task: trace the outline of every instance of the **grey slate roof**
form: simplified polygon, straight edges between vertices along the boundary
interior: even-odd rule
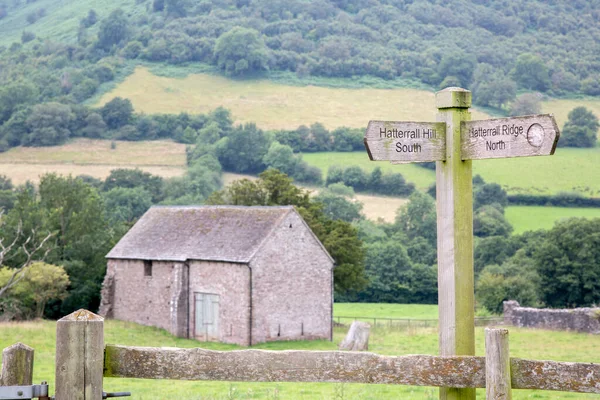
[[[207,260],[248,263],[263,241],[288,213],[295,212],[292,206],[268,207],[223,206],[155,206],[150,208],[108,254],[107,258],[181,261],[192,260]]]

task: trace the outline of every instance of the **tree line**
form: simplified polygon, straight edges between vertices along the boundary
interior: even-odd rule
[[[77,177],[48,174],[43,176],[37,188],[29,183],[16,187],[5,177],[0,178],[1,199],[12,198],[11,202],[2,204],[0,244],[0,314],[6,319],[23,319],[42,316],[56,318],[80,308],[97,309],[106,263],[104,256],[146,210],[154,204],[294,205],[336,261],[334,278],[336,301],[437,303],[436,213],[434,197],[418,191],[412,193],[407,204],[400,208],[393,224],[365,220],[356,201],[352,200],[352,189],[340,182],[334,183],[314,197],[294,185],[290,177],[274,169],[264,171],[256,181],[240,180],[223,189],[217,184],[209,193],[203,194],[196,191],[200,186],[204,189],[205,175],[191,169],[184,177],[164,179],[139,170],[116,169],[104,180],[83,176]],[[564,307],[593,305],[600,301],[600,286],[595,284],[600,276],[600,220],[572,219],[557,223],[551,230],[512,235],[512,228],[505,218],[506,194],[498,185],[486,183],[477,175],[474,179],[474,215],[476,294],[477,306],[484,312],[500,312],[503,299],[517,299],[522,305]],[[5,290],[14,275],[19,281]],[[25,265],[24,274],[18,270]]]
[[[127,74],[137,59],[175,64],[204,62],[230,75],[253,76],[262,71],[290,71],[300,76],[401,78],[405,81],[419,81],[434,88],[459,85],[473,90],[475,103],[515,113],[535,108],[536,94],[515,95],[521,91],[534,91],[549,95],[600,94],[598,49],[598,0],[574,4],[530,3],[523,0],[465,3],[457,1],[435,4],[425,1],[305,1],[279,2],[230,0],[194,3],[184,0],[139,1],[135,13],[128,14],[118,8],[101,20],[93,9],[81,21],[74,42],[59,42],[52,38],[36,38],[33,31],[24,32],[21,42],[0,49],[0,125],[5,125],[1,149],[21,143],[39,144],[60,140],[68,133],[71,116],[65,107],[79,104],[93,96],[101,86]],[[355,134],[330,143],[320,142],[322,150],[346,151],[358,146]],[[574,142],[563,141],[566,145],[587,146],[595,137],[573,129]],[[281,133],[279,142],[300,151],[316,151],[313,146],[303,145]],[[53,131],[41,132],[40,118],[57,118],[63,125]],[[0,19],[23,2],[17,1],[8,4],[0,3]],[[48,12],[40,8],[31,19],[33,29],[38,19],[49,18]],[[141,133],[135,132],[127,125],[119,135],[126,137]],[[99,119],[93,116],[89,130],[98,129]],[[34,110],[37,114],[27,123],[27,118]]]

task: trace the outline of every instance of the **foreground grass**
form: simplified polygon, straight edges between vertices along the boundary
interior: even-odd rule
[[[518,234],[531,230],[548,229],[552,228],[557,221],[564,219],[573,217],[594,218],[600,218],[600,208],[575,208],[535,206],[511,206],[506,208],[505,213],[507,220],[510,222],[514,229],[513,233]]]
[[[131,100],[137,112],[154,113],[205,113],[221,105],[231,110],[236,121],[240,123],[254,122],[262,129],[294,129],[301,125],[309,125],[315,122],[320,122],[330,129],[342,126],[355,127],[366,127],[369,120],[381,119],[400,120],[435,121],[436,111],[433,92],[413,89],[372,89],[368,88],[354,89],[311,86],[296,86],[277,83],[267,80],[235,80],[211,74],[191,74],[181,78],[155,76],[147,67],[138,67],[133,74],[129,76],[113,90],[101,97],[96,106],[102,105],[114,98],[120,96]],[[474,118],[485,118],[486,114],[474,110]]]
[[[162,399],[166,398],[199,399],[381,399],[391,398],[414,399],[437,399],[437,388],[380,385],[307,383],[261,383],[197,382],[106,378],[103,387],[107,391],[131,391],[134,399]],[[600,336],[574,333],[510,328],[510,356],[534,359],[549,359],[562,361],[599,362]],[[34,381],[48,380],[53,393],[55,333],[55,321],[38,321],[22,323],[0,323],[0,349],[20,340],[35,349]],[[108,320],[105,325],[105,342],[125,345],[179,347],[188,348],[200,346],[204,348],[216,350],[236,350],[238,346],[213,343],[201,343],[191,340],[175,338],[162,330],[119,321]],[[393,330],[377,328],[372,330],[370,342],[370,351],[386,355],[423,354],[437,355],[437,329],[429,328],[405,330]],[[437,306],[422,305],[374,304],[336,304],[334,314],[361,312],[375,316],[429,318],[437,316]],[[255,347],[260,349],[281,350],[287,349],[334,350],[345,334],[347,328],[335,328],[333,341],[300,341],[267,343]],[[535,391],[513,391],[514,399],[590,399],[596,397],[582,394]],[[479,327],[476,331],[476,355],[484,355],[484,331]],[[478,396],[483,397],[484,393],[480,389]]]

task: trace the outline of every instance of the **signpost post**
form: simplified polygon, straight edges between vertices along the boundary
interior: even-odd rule
[[[439,311],[439,349],[442,356],[475,354],[474,326],[473,218],[472,207],[472,160],[476,159],[547,155],[553,154],[559,137],[559,132],[553,117],[549,115],[542,115],[475,121],[470,121],[471,91],[459,88],[448,88],[436,93],[437,123],[370,121],[364,139],[370,159],[376,161],[384,160],[399,163],[436,161],[437,232]],[[475,399],[475,388],[440,388],[440,399]]]

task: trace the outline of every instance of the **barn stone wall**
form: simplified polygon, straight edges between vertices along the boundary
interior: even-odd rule
[[[280,340],[317,339],[331,339],[332,329],[332,300],[333,264],[313,235],[297,213],[289,213],[268,238],[251,262],[253,287],[253,343]]]
[[[513,325],[519,327],[529,327],[559,330],[564,330],[600,334],[600,308],[553,309],[541,309],[521,307],[517,301],[507,301],[503,302],[504,320],[505,325]]]
[[[156,326],[164,329],[175,335],[184,337],[188,334],[186,328],[187,312],[187,286],[188,278],[185,263],[152,261],[152,276],[145,276],[144,260],[122,260],[112,259],[108,261],[107,270],[103,286],[101,305],[99,313],[104,316],[126,321],[136,322],[143,325]]]
[[[190,261],[189,304],[190,315],[189,322],[190,337],[195,337],[195,293],[205,293],[219,295],[219,333],[221,342],[237,344],[245,346],[249,346],[250,290],[250,272],[247,264],[239,264],[222,262],[200,261]]]

